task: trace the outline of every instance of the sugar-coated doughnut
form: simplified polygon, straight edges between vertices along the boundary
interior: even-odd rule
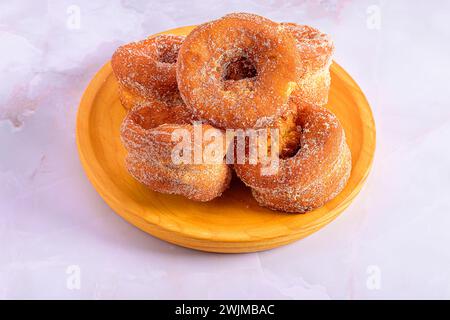
[[[196,27],[186,38],[181,46],[177,62],[177,74],[178,86],[183,99],[194,115],[219,128],[256,128],[275,123],[287,110],[289,98],[296,85],[299,60],[297,54],[296,44],[292,34],[283,30],[277,23],[262,17],[252,14],[236,13]]]
[[[188,124],[191,122],[186,120],[185,109],[181,106],[168,110],[166,105],[160,102],[156,101],[152,104],[145,103],[147,104],[138,105],[128,112],[122,123],[121,130],[121,137],[123,143],[127,149],[133,150],[141,146],[145,147],[148,142],[145,141],[148,130],[167,123],[172,124]]]
[[[234,166],[237,174],[245,184],[252,188],[252,193],[260,205],[276,210],[291,212],[305,212],[320,207],[333,198],[343,189],[350,175],[351,167],[351,154],[347,145],[343,128],[334,114],[322,107],[317,107],[305,105],[299,108],[298,122],[301,129],[300,148],[294,156],[280,159],[278,165],[278,170],[273,175],[264,175],[262,169],[263,164],[238,164]]]
[[[159,98],[163,98],[177,91],[176,70],[176,63],[179,50],[185,36],[167,35],[158,35],[141,41],[129,43],[118,48],[112,56],[111,63],[113,71],[119,83],[120,87],[124,88],[127,94],[133,94],[144,99],[149,96]]]
[[[306,25],[300,25],[293,23],[281,23],[280,26],[285,30],[295,36],[298,56],[302,63],[298,64],[301,69],[298,71],[299,76],[297,81],[298,87],[292,94],[297,96],[305,103],[322,106],[327,103],[331,79],[329,70],[334,52],[334,45],[329,35],[325,34],[314,28]]]
[[[184,124],[192,121],[192,115],[186,107],[179,93],[176,80],[176,62],[180,46],[185,36],[165,35],[160,35],[141,41],[127,44],[118,48],[113,55],[111,62],[112,68],[119,85],[118,91],[122,105],[129,110],[139,107],[146,113],[146,121],[151,123],[153,127],[166,123]]]
[[[181,195],[196,201],[209,201],[219,196],[228,188],[231,178],[231,170],[225,162],[223,157],[215,162],[203,161],[197,164],[193,160],[193,148],[189,149],[192,162],[186,163],[180,163],[174,162],[173,153],[179,141],[174,138],[174,132],[178,130],[194,141],[194,125],[186,125],[166,124],[156,127],[152,127],[152,119],[144,114],[149,110],[141,109],[132,110],[125,119],[121,128],[121,139],[128,152],[126,159],[126,168],[134,178],[154,191],[165,193]],[[208,125],[202,125],[202,135],[209,130],[213,130],[216,135],[223,135],[221,131]],[[203,140],[200,151],[204,151],[208,144]]]

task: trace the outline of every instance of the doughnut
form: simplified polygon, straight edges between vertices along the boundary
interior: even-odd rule
[[[321,106],[325,105],[328,100],[328,96],[331,80],[329,69],[332,62],[332,57],[334,53],[334,44],[329,36],[312,27],[304,25],[300,25],[293,23],[281,23],[280,27],[295,36],[298,56],[302,63],[298,65],[302,68],[298,71],[299,77],[297,81],[298,87],[293,93],[294,96],[298,96],[304,103]]]
[[[127,44],[118,48],[111,59],[112,68],[119,85],[118,89],[120,100],[125,109],[131,110],[135,107],[144,105],[146,109],[153,109],[152,113],[148,112],[147,117],[153,116],[153,127],[166,123],[170,123],[181,124],[190,123],[192,119],[192,115],[186,107],[179,93],[176,80],[176,66],[175,64],[180,46],[184,39],[182,36],[168,35],[160,35],[137,42]]]
[[[252,194],[259,204],[274,210],[303,213],[322,206],[341,192],[349,178],[351,169],[351,154],[345,138],[344,130],[334,114],[322,107],[307,105],[302,105],[299,109],[297,122],[301,128],[300,143],[300,148],[294,156],[279,159],[278,170],[271,175],[264,175],[262,169],[263,165],[260,161],[256,165],[247,163],[233,165],[239,178],[252,189]]]
[[[289,98],[296,85],[299,60],[294,37],[291,33],[283,31],[276,22],[251,14],[237,13],[227,15],[217,20],[200,25],[189,34],[181,46],[178,57],[176,70],[179,91],[186,105],[196,117],[222,129],[237,128],[260,128],[274,123],[287,112]]]
[[[209,201],[221,195],[229,186],[231,178],[231,168],[226,164],[223,156],[215,161],[200,161],[198,164],[192,161],[186,163],[182,162],[178,163],[174,162],[172,154],[179,143],[174,137],[175,132],[183,132],[194,142],[194,126],[190,124],[183,125],[175,124],[164,124],[157,127],[152,127],[153,118],[145,116],[149,109],[141,108],[131,110],[121,125],[121,136],[122,142],[128,152],[125,162],[128,172],[138,181],[154,191],[164,193],[181,195],[189,199],[199,201]],[[201,125],[201,132],[202,136],[207,132],[212,132],[222,138],[223,132],[208,125]],[[188,149],[182,149],[184,156],[190,156],[193,161],[195,147]],[[202,141],[201,148],[202,152],[206,149],[209,143]],[[222,154],[225,155],[225,149]]]
[[[136,106],[130,111],[128,113],[122,123],[121,130],[121,135],[122,141],[126,148],[132,150],[137,148],[146,146],[145,138],[148,130],[159,126],[159,125],[172,122],[181,124],[184,120],[181,116],[179,120],[176,117],[176,113],[172,114],[165,111],[165,106],[157,103],[152,104],[144,104]],[[155,112],[156,109],[162,112]]]
[[[111,66],[121,89],[126,95],[136,95],[137,99],[145,99],[149,96],[159,98],[164,98],[171,95],[177,91],[176,70],[176,63],[179,50],[184,38],[183,36],[167,35],[159,35],[137,42],[133,42],[119,47],[114,53],[111,60]]]

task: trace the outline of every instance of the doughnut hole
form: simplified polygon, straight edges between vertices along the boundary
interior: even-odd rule
[[[296,121],[296,114],[292,113],[284,115],[275,123],[265,128],[257,129],[259,134],[264,134],[264,129],[266,132],[267,141],[265,154],[272,157],[274,156],[273,152],[272,137],[271,138],[272,129],[278,129],[278,139],[276,155],[281,159],[286,159],[294,157],[298,153],[301,148],[301,140],[302,128]],[[245,154],[248,160],[251,153],[249,149],[252,144],[250,142],[250,138],[246,136],[245,140],[246,154]],[[258,149],[253,151],[255,152],[264,151]],[[260,149],[263,145],[258,145]]]
[[[285,159],[293,157],[297,154],[301,147],[301,128],[296,122],[296,118],[294,114],[290,114],[281,119],[279,128],[280,132],[280,158]]]
[[[278,141],[278,155],[280,159],[287,159],[293,157],[297,154],[301,147],[301,127],[295,122],[296,116],[292,113],[288,113],[280,118],[274,126],[278,129],[279,140]],[[272,140],[270,134],[270,128],[268,128],[267,154],[271,154],[272,150],[272,146],[271,144]]]
[[[240,50],[235,50],[237,51],[228,52],[222,56],[219,62],[219,76],[222,83],[222,87],[224,91],[242,92],[243,93],[253,91],[255,87],[255,84],[258,73],[253,59],[249,54]]]
[[[159,62],[170,64],[175,64],[177,61],[177,59],[180,47],[175,45],[173,46],[158,46],[157,54],[157,58]]]
[[[224,66],[223,80],[226,81],[232,80],[233,81],[238,81],[243,79],[247,79],[256,77],[257,73],[256,67],[252,61],[248,57],[244,56],[240,56],[233,59]]]
[[[130,117],[133,122],[137,125],[144,129],[150,129],[154,127],[154,124],[152,120],[152,112],[151,108],[147,107],[143,107],[138,110],[138,111],[130,113]]]

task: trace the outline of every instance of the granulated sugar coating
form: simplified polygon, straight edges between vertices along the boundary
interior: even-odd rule
[[[209,201],[219,196],[229,186],[232,168],[225,163],[225,156],[214,163],[196,162],[174,163],[173,154],[178,142],[173,140],[173,134],[182,129],[193,142],[197,126],[191,124],[195,119],[204,122],[200,134],[210,129],[216,130],[223,139],[224,133],[218,129],[256,129],[267,132],[267,143],[264,147],[269,155],[276,149],[279,156],[275,171],[267,173],[265,169],[273,158],[259,159],[258,163],[233,164],[237,174],[252,190],[253,195],[260,205],[276,210],[291,212],[305,212],[319,207],[337,195],[345,185],[351,172],[351,155],[345,139],[345,134],[337,118],[323,107],[327,102],[330,85],[330,67],[335,47],[329,36],[312,27],[290,23],[277,23],[257,15],[244,13],[236,13],[196,27],[186,38],[172,35],[161,35],[120,47],[112,57],[112,67],[119,84],[119,92],[122,104],[130,111],[122,123],[121,134],[122,141],[128,152],[126,167],[133,177],[154,191],[177,194],[199,201]],[[193,150],[204,150],[208,147],[202,139],[201,145],[183,149],[182,153],[193,158]],[[279,142],[272,143],[272,129],[278,129]],[[220,147],[226,155],[227,147],[224,143]]]
[[[111,64],[115,75],[120,85],[134,93],[145,97],[149,95],[158,97],[164,97],[168,94],[170,95],[177,90],[176,73],[176,61],[179,50],[184,38],[183,36],[167,35],[159,35],[140,41],[127,44],[118,48],[112,57]]]
[[[177,64],[177,78],[180,92],[186,104],[198,118],[203,119],[217,127],[224,128],[253,128],[263,119],[273,122],[287,110],[289,97],[296,85],[297,73],[300,69],[295,42],[293,35],[279,28],[277,23],[256,15],[239,13],[228,15],[220,19],[200,25],[189,34],[181,47]],[[229,66],[237,61],[244,61],[251,76],[235,80],[230,75]]]
[[[302,74],[306,72],[314,72],[326,67],[330,64],[334,51],[334,45],[330,36],[321,32],[317,29],[310,26],[291,23],[280,23],[279,27],[293,34],[295,38],[298,51],[301,56],[302,62],[301,66],[304,68]]]
[[[114,54],[111,61],[112,67],[119,84],[119,93],[122,104],[127,110],[136,109],[135,115],[140,114],[140,118],[145,118],[148,126],[153,127],[166,123],[172,123],[181,124],[190,123],[192,119],[192,114],[186,107],[179,93],[176,78],[176,63],[179,50],[184,37],[172,35],[160,35],[145,40],[128,44],[118,48]]]
[[[152,191],[182,195],[190,199],[198,201],[209,201],[221,195],[229,186],[231,179],[231,170],[223,158],[215,163],[204,163],[194,164],[194,152],[193,148],[187,151],[191,160],[189,163],[174,163],[172,155],[179,141],[173,141],[174,131],[178,130],[187,134],[190,140],[194,142],[194,125],[186,125],[165,124],[155,128],[147,129],[144,123],[134,122],[135,117],[128,117],[127,121],[122,127],[122,140],[128,152],[126,160],[126,168],[135,179],[149,187]],[[202,136],[206,130],[214,130],[217,135],[223,134],[220,130],[207,125],[202,125]],[[207,144],[202,142],[200,149],[202,153]]]
[[[329,36],[312,27],[304,25],[300,25],[293,23],[281,23],[278,27],[294,35],[297,48],[298,58],[302,61],[298,75],[297,81],[298,87],[293,93],[294,96],[298,96],[303,102],[316,105],[322,106],[327,103],[331,79],[329,70],[334,52],[334,44]]]
[[[130,110],[136,107],[145,106],[147,111],[146,116],[148,118],[147,122],[151,121],[153,127],[166,123],[189,123],[192,117],[192,115],[184,105],[184,103],[179,94],[176,78],[176,62],[180,46],[184,39],[184,36],[166,35],[160,35],[141,41],[132,43],[119,47],[114,54],[111,61],[113,71],[119,84],[119,94],[122,105],[127,109]]]
[[[251,164],[235,165],[235,169],[237,174],[245,184],[252,188],[253,194],[260,205],[273,209],[289,212],[304,212],[321,206],[339,193],[345,185],[349,177],[351,169],[351,155],[345,139],[345,133],[337,118],[329,111],[324,108],[305,105],[300,108],[298,120],[302,129],[300,140],[301,148],[295,155],[289,158],[279,160],[278,171],[273,175],[263,175],[261,170],[264,164],[250,165]]]

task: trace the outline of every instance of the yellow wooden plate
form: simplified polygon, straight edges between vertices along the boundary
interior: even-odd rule
[[[180,196],[168,195],[153,192],[134,180],[127,172],[124,166],[125,151],[121,144],[119,136],[119,127],[125,115],[125,111],[119,102],[116,81],[112,73],[110,63],[106,63],[91,81],[85,92],[79,107],[77,123],[77,141],[80,158],[88,177],[98,192],[113,210],[129,222],[156,237],[181,246],[206,251],[232,253],[261,251],[287,244],[313,233],[331,221],[348,206],[360,190],[370,170],[375,150],[375,127],[371,110],[365,97],[356,83],[336,62],[331,66],[332,82],[328,107],[336,114],[344,127],[352,154],[353,167],[351,176],[345,189],[333,200],[321,208],[306,214],[288,214],[269,210],[258,206],[247,187],[237,180],[232,185],[220,198],[205,204],[188,200]],[[182,35],[189,33],[193,27],[185,27],[163,32]]]

